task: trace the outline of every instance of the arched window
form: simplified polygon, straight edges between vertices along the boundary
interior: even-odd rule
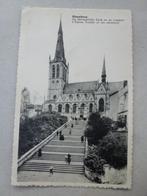
[[[76,113],[76,106],[77,108],[76,104],[73,104],[73,113]]]
[[[81,105],[81,111],[84,112],[85,104],[83,102]]]
[[[76,96],[77,96],[77,99],[81,98],[80,97],[78,93]]]
[[[59,78],[60,72],[60,68],[58,63],[57,66],[57,76],[55,77]]]
[[[83,117],[84,113],[85,105],[86,104],[82,103],[80,109],[80,116]]]
[[[66,104],[65,107],[65,112],[68,113],[69,113],[69,108],[70,108],[69,104]]]
[[[99,112],[103,112],[104,110],[104,102],[103,98],[100,98],[99,103]]]
[[[55,65],[53,65],[52,68],[52,78],[55,78]]]
[[[62,105],[60,103],[58,106],[58,112],[60,112],[61,114],[62,110]]]
[[[50,113],[51,111],[52,113],[52,107],[51,103],[48,107]]]
[[[89,111],[90,113],[93,112],[93,104],[91,102],[89,106]]]
[[[56,100],[57,96],[55,95],[54,94],[53,99]]]
[[[63,80],[66,81],[66,70],[63,66]]]
[[[64,79],[66,82],[66,69],[64,69],[65,73],[65,79]]]

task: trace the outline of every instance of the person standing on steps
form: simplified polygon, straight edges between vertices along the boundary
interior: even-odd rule
[[[42,156],[42,149],[39,149],[38,152],[38,158]]]
[[[69,130],[69,135],[71,135],[71,127]]]
[[[85,142],[84,141],[84,136],[82,134],[81,139],[81,143]]]
[[[67,155],[67,161],[70,166],[71,160],[71,156],[69,152]]]
[[[52,165],[49,169],[50,174],[53,175],[53,167]]]

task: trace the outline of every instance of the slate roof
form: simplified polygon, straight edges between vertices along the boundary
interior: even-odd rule
[[[91,82],[86,82],[72,83],[66,84],[64,90],[64,92],[65,94],[72,93],[70,94],[75,93],[90,92],[94,91],[95,90],[97,85],[97,81],[89,81]]]
[[[96,81],[89,81],[91,82],[86,82],[72,83],[66,84],[64,90],[64,94],[68,94],[81,93],[92,92],[96,90],[98,86],[97,87],[98,82]],[[123,81],[119,81],[121,82],[110,82],[108,83],[110,91],[110,94],[112,94],[118,91],[123,85]],[[99,84],[100,86],[100,83]]]

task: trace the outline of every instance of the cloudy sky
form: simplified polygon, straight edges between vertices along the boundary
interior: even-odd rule
[[[41,8],[28,8],[22,13],[19,59],[18,65],[19,85],[20,89],[27,87],[30,91],[32,100],[39,99],[36,101],[42,101],[44,96],[47,96],[49,66],[48,65],[50,54],[52,58],[54,57],[60,18],[62,18],[62,22],[64,41],[65,54],[66,58],[69,63],[69,82],[76,82],[96,80],[101,80],[102,63],[105,55],[107,78],[108,81],[113,81],[128,80],[130,76],[131,66],[131,39],[130,32],[131,34],[130,16],[128,11],[109,10],[84,10],[86,11],[78,10],[68,10]],[[72,23],[72,15],[81,16],[85,16],[96,19],[118,19],[125,20],[117,24],[94,24],[86,23],[82,24],[76,23]]]

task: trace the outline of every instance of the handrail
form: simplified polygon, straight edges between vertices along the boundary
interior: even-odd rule
[[[56,136],[57,132],[57,131],[61,131],[64,127],[70,124],[70,120],[64,124],[60,127],[58,128],[50,135],[38,144],[32,148],[19,158],[17,162],[17,166],[18,168],[26,161],[33,156],[36,152],[43,147]]]

